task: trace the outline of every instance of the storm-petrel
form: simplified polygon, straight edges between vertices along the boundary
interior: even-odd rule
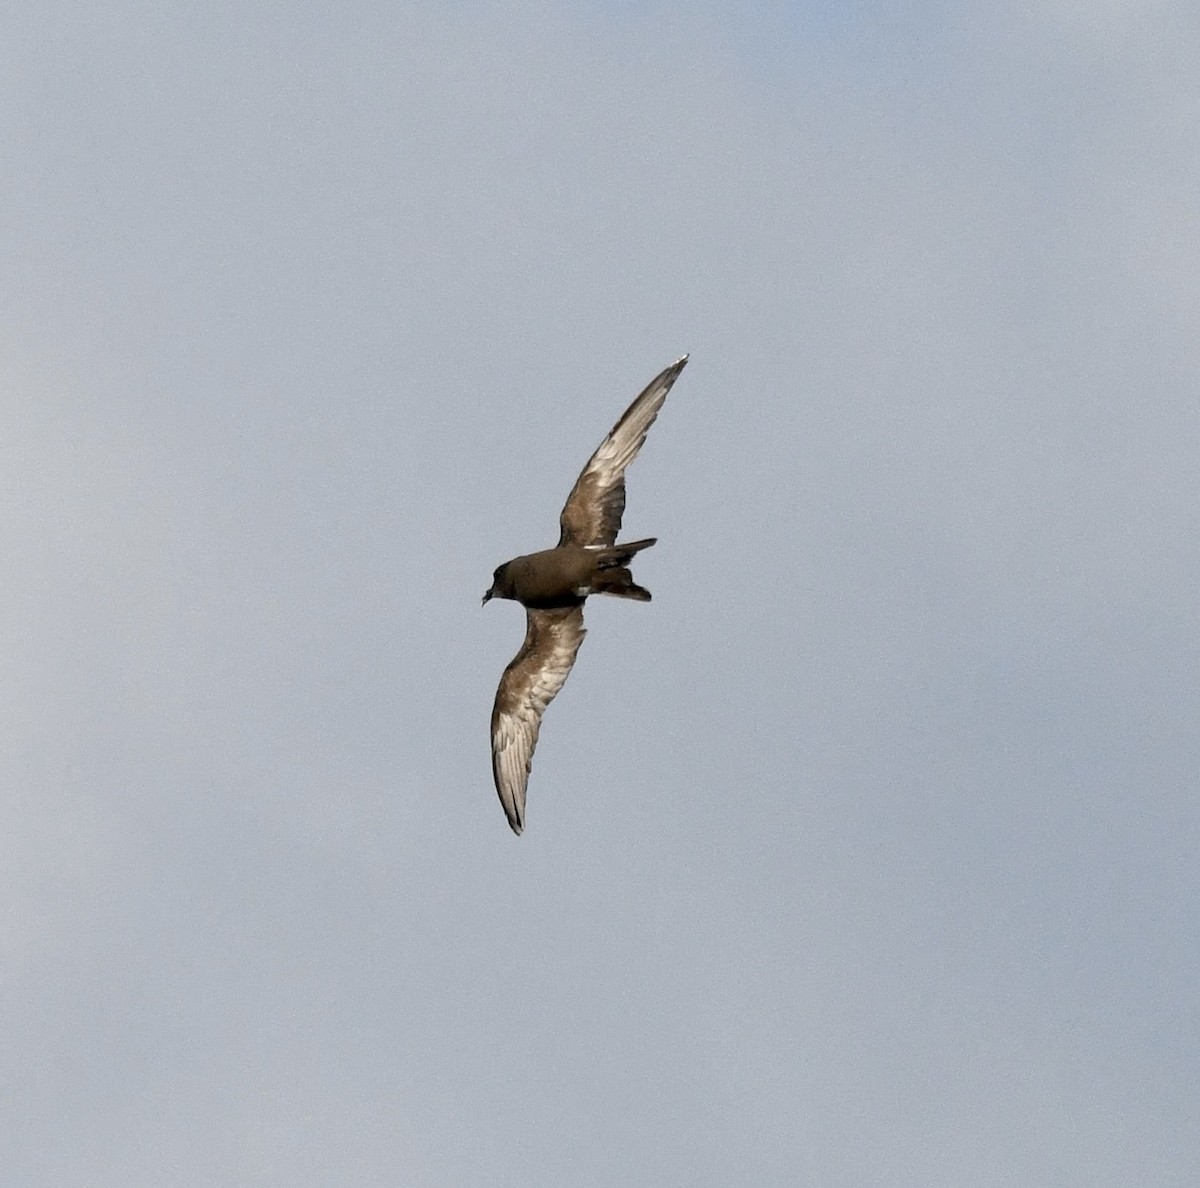
[[[497,568],[482,603],[494,597],[517,600],[527,608],[527,629],[522,647],[504,671],[496,695],[491,720],[494,783],[511,827],[517,835],[523,831],[528,777],[544,710],[563,687],[584,636],[583,605],[589,595],[599,593],[648,602],[651,592],[634,583],[628,564],[636,553],[655,544],[656,538],[616,544],[625,503],[624,472],[638,453],[670,389],[687,362],[686,354],[656,377],[632,403],[584,467],[560,514],[560,540],[555,548],[515,558]]]

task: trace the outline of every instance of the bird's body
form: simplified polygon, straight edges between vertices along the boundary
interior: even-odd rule
[[[611,547],[589,547],[566,545],[515,558],[497,570],[501,588],[491,596],[514,599],[528,608],[547,609],[582,605],[587,596],[594,593],[608,593],[644,601],[650,601],[649,593],[628,581],[626,565],[635,553],[656,543],[654,538]]]
[[[584,467],[561,512],[559,544],[554,548],[517,557],[497,568],[483,603],[494,597],[517,600],[527,608],[527,629],[523,646],[504,671],[496,696],[491,723],[494,782],[511,826],[517,834],[523,831],[527,781],[543,713],[567,679],[585,632],[582,607],[588,595],[602,593],[639,601],[650,601],[650,592],[634,582],[628,565],[636,553],[656,543],[654,538],[616,544],[625,502],[624,471],[639,451],[649,428],[687,360],[686,355],[656,377],[633,402]]]

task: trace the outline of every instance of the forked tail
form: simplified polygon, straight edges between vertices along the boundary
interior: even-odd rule
[[[646,602],[651,601],[651,593],[634,582],[628,564],[637,553],[655,544],[657,538],[647,538],[642,540],[614,545],[601,550],[597,572],[592,584],[592,592]]]

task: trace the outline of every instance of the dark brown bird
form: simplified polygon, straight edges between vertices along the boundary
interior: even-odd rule
[[[527,629],[522,647],[504,671],[496,695],[491,720],[493,772],[496,788],[511,828],[519,835],[524,827],[527,781],[544,711],[564,685],[584,636],[583,605],[588,595],[601,593],[646,602],[652,594],[634,582],[628,565],[636,553],[655,544],[656,538],[616,544],[625,503],[624,471],[637,455],[668,393],[689,358],[685,355],[657,376],[632,403],[582,470],[560,514],[560,540],[555,548],[515,558],[497,568],[482,603],[494,597],[519,601],[526,607]]]

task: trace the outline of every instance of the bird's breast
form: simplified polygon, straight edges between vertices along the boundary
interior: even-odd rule
[[[579,605],[590,591],[591,581],[595,566],[595,557],[580,547],[562,547],[543,551],[518,558],[513,564],[514,587],[518,600],[528,607],[547,608]]]

